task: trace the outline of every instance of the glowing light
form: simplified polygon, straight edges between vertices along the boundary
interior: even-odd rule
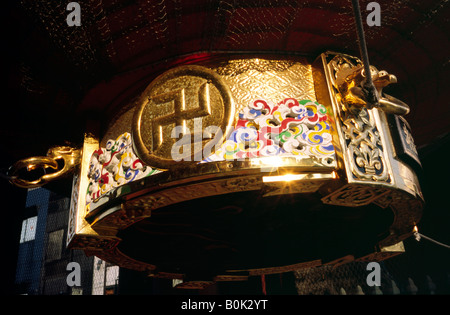
[[[302,174],[287,174],[283,175],[267,176],[263,176],[262,180],[266,183],[269,182],[289,182],[299,180],[317,180],[330,179],[334,179],[336,178],[336,174],[337,173],[334,172],[327,174],[314,173]]]
[[[300,180],[304,179],[307,175],[303,174],[285,174],[287,175],[273,176],[264,176],[263,178],[263,182],[276,182],[281,181],[288,182],[296,180]]]

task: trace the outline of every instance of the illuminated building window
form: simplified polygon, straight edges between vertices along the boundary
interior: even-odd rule
[[[117,285],[118,281],[119,271],[119,267],[117,266],[110,266],[106,268],[106,278],[105,285],[106,287],[113,286]]]
[[[110,266],[106,268],[106,277],[105,281],[104,294],[107,295],[112,295],[117,294],[118,285],[119,277],[119,267],[117,266]]]
[[[36,230],[37,222],[37,216],[34,216],[23,220],[22,225],[20,240],[20,243],[25,243],[23,242],[31,241],[35,239]]]
[[[92,295],[110,295],[117,294],[119,279],[119,267],[106,262],[102,260],[97,257],[94,257],[93,275],[92,290]]]

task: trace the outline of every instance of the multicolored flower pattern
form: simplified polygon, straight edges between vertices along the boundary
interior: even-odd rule
[[[323,105],[311,100],[304,100],[298,101],[293,98],[288,98],[277,104],[263,99],[258,99],[252,102],[239,113],[239,119],[234,130],[223,144],[210,156],[206,158],[203,162],[252,158],[271,156],[317,157],[321,158],[334,157],[334,149],[330,132],[330,126],[326,109]]]
[[[112,189],[135,180],[157,173],[159,171],[143,164],[139,158],[137,158],[132,148],[131,133],[124,133],[115,140],[109,140],[106,144],[106,148],[100,148],[93,153],[90,160],[88,175],[89,181],[86,198],[86,204],[89,204],[103,195]]]

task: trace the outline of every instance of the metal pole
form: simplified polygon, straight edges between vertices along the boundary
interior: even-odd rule
[[[365,75],[366,78],[364,84],[364,88],[367,93],[368,102],[372,105],[376,107],[378,106],[378,99],[376,94],[376,90],[372,80],[370,69],[370,65],[368,53],[365,39],[365,35],[362,20],[360,8],[358,0],[352,0],[352,3],[355,20],[359,45],[360,53],[363,63]]]

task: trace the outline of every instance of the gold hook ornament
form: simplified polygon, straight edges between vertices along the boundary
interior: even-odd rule
[[[68,146],[57,146],[49,149],[46,156],[42,156],[32,157],[20,160],[12,165],[8,171],[8,175],[12,184],[22,188],[31,188],[40,187],[56,179],[63,177],[72,171],[81,161],[81,150]],[[42,168],[45,174],[35,180],[29,180],[19,176],[20,171],[24,169],[29,172],[39,169]],[[63,166],[61,167],[57,162],[62,159],[63,161]],[[47,173],[47,169],[51,169],[51,173]]]

